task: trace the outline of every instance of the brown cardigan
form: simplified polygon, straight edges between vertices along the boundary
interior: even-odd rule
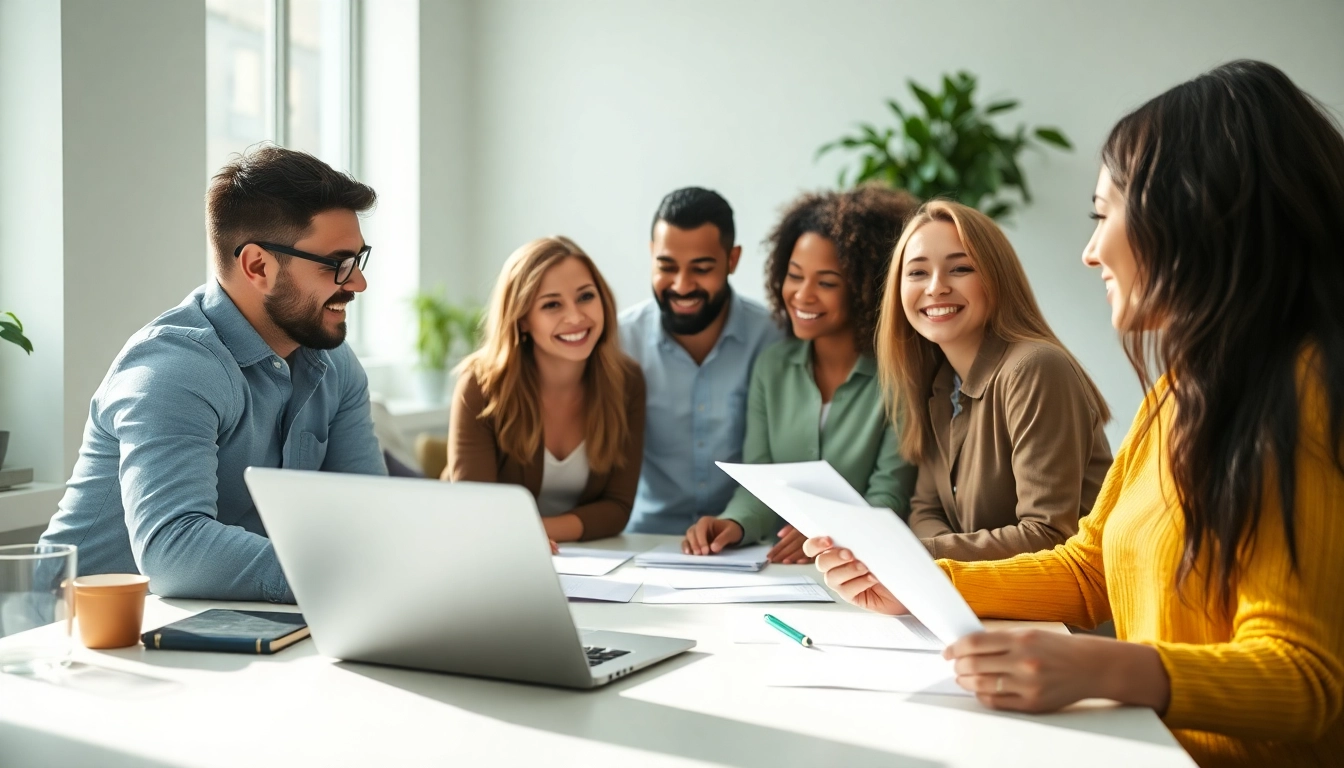
[[[1113,459],[1100,415],[1090,402],[1084,377],[1062,350],[1045,342],[1007,342],[987,333],[961,392],[962,411],[953,419],[953,369],[945,361],[936,375],[928,408],[937,444],[920,466],[908,525],[934,556],[964,561],[999,559],[1055,547],[1077,532],[1079,517],[1090,511]]]
[[[495,419],[479,417],[488,403],[474,375],[464,374],[456,385],[451,408],[447,466],[443,476],[444,480],[510,483],[524,486],[535,497],[539,495],[544,468],[544,440],[539,444],[531,461],[523,464],[504,454],[497,444]],[[645,384],[641,370],[631,359],[625,362],[628,385],[625,404],[629,428],[621,454],[626,464],[607,473],[590,472],[588,481],[573,512],[583,523],[582,541],[621,534],[630,517],[641,467],[644,441],[645,406]]]

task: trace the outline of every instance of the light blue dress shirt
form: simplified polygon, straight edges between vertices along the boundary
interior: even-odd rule
[[[295,602],[292,593],[242,478],[248,465],[380,475],[387,471],[372,428],[366,375],[347,344],[327,352],[301,348],[286,361],[276,355],[213,279],[135,334],[122,349],[92,399],[81,450],[67,490],[41,541],[76,545],[79,574],[138,572],[150,577],[150,589],[161,596],[246,601]]]
[[[755,359],[762,349],[783,337],[764,306],[734,293],[726,309],[729,314],[717,343],[700,366],[662,327],[658,304],[651,299],[620,314],[619,322],[623,350],[641,364],[647,385],[645,443],[642,468],[628,532],[682,534],[701,516],[721,514],[736,488],[736,483],[713,462],[718,461],[741,462],[746,420],[748,387]]]

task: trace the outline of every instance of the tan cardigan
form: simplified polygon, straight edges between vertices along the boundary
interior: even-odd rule
[[[953,369],[945,361],[936,375],[928,408],[937,445],[920,465],[908,523],[934,556],[964,561],[1000,559],[1055,547],[1078,531],[1079,517],[1089,512],[1113,459],[1100,415],[1090,402],[1083,374],[1060,349],[1045,342],[1007,342],[987,333],[961,392],[962,411],[953,419]]]
[[[531,461],[523,464],[504,454],[497,443],[495,419],[479,417],[488,403],[474,375],[464,374],[458,381],[452,400],[448,446],[448,463],[443,476],[444,480],[510,483],[524,486],[535,498],[540,492],[544,468],[544,440],[539,444]],[[645,414],[645,385],[641,369],[632,361],[626,361],[627,387],[625,406],[630,429],[621,452],[626,464],[607,473],[590,472],[588,481],[573,512],[583,523],[582,541],[618,535],[624,529],[630,517],[642,462]]]

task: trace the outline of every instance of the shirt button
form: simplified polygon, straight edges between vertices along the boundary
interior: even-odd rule
[[[700,404],[697,408],[698,411],[703,412],[705,408],[704,404]]]
[[[700,484],[699,482],[699,487],[702,488],[702,489],[706,487],[706,483],[705,482],[701,482]]]
[[[273,362],[273,367],[278,370],[282,368],[283,363],[279,359],[275,359]]]
[[[957,487],[958,486],[954,485],[952,486],[952,490],[954,494],[957,493]]]

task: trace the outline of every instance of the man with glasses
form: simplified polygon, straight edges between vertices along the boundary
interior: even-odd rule
[[[77,545],[79,574],[139,572],[150,577],[150,589],[161,596],[248,601],[295,602],[243,480],[243,469],[256,466],[386,475],[386,467],[372,428],[366,374],[345,342],[347,305],[368,286],[363,273],[371,249],[363,240],[357,215],[373,207],[375,191],[306,154],[267,145],[237,158],[214,177],[207,192],[207,227],[216,277],[135,334],[120,352],[93,398],[80,453],[66,493],[41,541]]]

